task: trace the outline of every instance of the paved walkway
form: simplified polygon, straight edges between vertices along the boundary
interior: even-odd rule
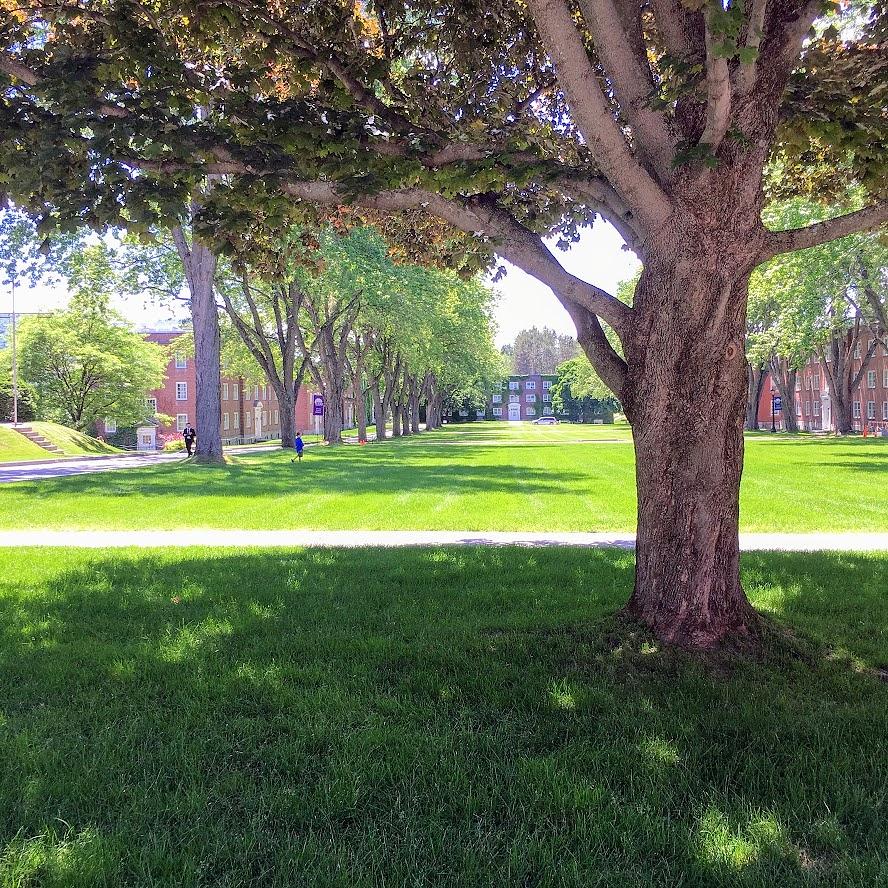
[[[107,531],[11,530],[0,531],[0,547],[46,546],[99,548],[140,547],[277,547],[422,547],[447,545],[468,546],[495,546],[510,545],[528,547],[572,546],[632,549],[635,543],[634,533],[444,531],[276,530],[182,529],[170,530]],[[813,533],[807,534],[749,533],[739,535],[743,551],[812,551],[831,550],[853,552],[888,551],[888,533],[862,533]]]
[[[26,464],[6,463],[0,465],[0,483],[7,483],[19,481],[38,480],[122,469],[131,469],[181,460],[183,453],[173,453],[155,453],[82,457],[41,462],[30,462]]]

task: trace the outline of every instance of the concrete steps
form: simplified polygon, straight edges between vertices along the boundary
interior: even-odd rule
[[[19,433],[37,445],[51,453],[63,454],[63,450],[38,433],[28,426],[19,425],[12,427],[14,431]]]

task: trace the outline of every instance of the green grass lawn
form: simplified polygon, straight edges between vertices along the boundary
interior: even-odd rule
[[[520,530],[633,531],[635,524],[634,454],[627,428],[561,425],[553,428],[486,423],[449,428],[408,439],[364,446],[310,447],[302,464],[292,465],[290,452],[232,455],[223,467],[202,467],[188,463],[0,486],[0,527],[111,528],[239,527],[244,528]],[[747,442],[741,505],[741,528],[750,531],[887,530],[888,522],[888,440],[751,436]]]
[[[886,825],[888,687],[872,670],[888,665],[888,556],[761,554],[743,556],[744,581],[755,604],[793,632],[790,640],[770,647],[765,661],[707,667],[662,650],[612,618],[632,587],[632,555],[615,550],[505,549],[121,552],[106,554],[73,550],[0,551],[0,885],[31,886],[455,886],[878,886],[888,884],[888,832]]]
[[[7,462],[27,461],[45,458],[50,455],[42,448],[11,428],[0,426],[0,463]]]

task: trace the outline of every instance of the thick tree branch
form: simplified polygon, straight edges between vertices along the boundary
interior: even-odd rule
[[[737,84],[737,93],[740,97],[750,93],[755,85],[757,69],[757,55],[763,35],[766,10],[768,0],[753,0],[748,19],[744,45],[746,49],[756,52],[756,57],[752,61],[741,64]]]
[[[568,6],[564,0],[529,0],[529,7],[547,50],[554,63],[559,82],[570,106],[574,121],[601,169],[626,203],[649,230],[656,230],[671,214],[673,209],[669,197],[635,157],[613,115]],[[611,72],[616,79],[621,72]]]
[[[681,4],[680,0],[652,0],[651,6],[653,11],[656,26],[668,54],[676,59],[683,59],[691,55],[697,50],[701,49],[699,40],[694,40],[693,13]]]
[[[707,9],[705,20],[706,76],[707,92],[706,121],[704,131],[700,138],[700,144],[708,145],[713,153],[717,150],[729,127],[731,112],[731,86],[727,59],[715,55],[716,41],[712,28],[712,11]]]
[[[628,369],[622,357],[618,354],[609,341],[597,317],[580,306],[567,300],[564,304],[577,329],[577,339],[597,374],[619,400],[623,403]]]
[[[644,43],[640,44],[641,57],[631,44],[624,29],[624,24],[613,0],[580,0],[580,6],[590,31],[594,36],[597,54],[611,76],[614,90],[623,113],[632,126],[635,139],[641,154],[648,158],[661,182],[670,177],[676,142],[671,133],[664,114],[653,109],[650,102],[655,87],[644,54]]]
[[[876,229],[888,221],[888,199],[858,211],[813,224],[802,228],[770,232],[766,234],[762,250],[759,256],[759,262],[763,262],[780,254],[810,248],[859,232]]]

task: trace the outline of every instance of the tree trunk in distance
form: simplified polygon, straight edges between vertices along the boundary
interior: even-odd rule
[[[757,641],[760,619],[746,599],[739,577],[739,490],[744,448],[743,430],[747,392],[746,360],[743,352],[748,271],[727,269],[718,251],[703,256],[695,244],[684,243],[679,253],[650,254],[636,291],[635,306],[643,321],[625,341],[628,370],[624,403],[633,428],[638,499],[635,586],[625,612],[651,629],[664,642],[694,649],[715,648],[728,639],[734,644]]]
[[[758,408],[765,377],[764,367],[756,367],[750,364],[747,368],[747,378],[748,384],[745,428],[749,431],[758,431]]]
[[[791,433],[796,433],[800,430],[795,409],[795,394],[797,374],[797,370],[791,366],[787,358],[774,356],[770,363],[772,376],[780,394],[782,405],[782,415],[784,430]]]
[[[341,444],[343,427],[343,400],[344,394],[341,375],[335,375],[336,378],[325,378],[325,387],[324,440],[330,444]]]
[[[393,400],[391,405],[392,421],[392,433],[393,437],[400,437],[402,428],[401,421],[401,408],[399,404]]]
[[[296,431],[302,431],[296,429],[295,410],[295,399],[292,388],[284,388],[280,391],[276,391],[279,400],[281,433],[281,448],[293,449]]]
[[[374,407],[376,439],[377,442],[384,442],[386,438],[386,413],[380,388],[381,383],[377,380],[371,387],[371,396],[373,400]]]
[[[174,238],[185,268],[190,296],[190,303],[195,350],[196,390],[196,415],[194,419],[197,436],[194,458],[197,462],[218,463],[224,462],[221,435],[221,340],[218,313],[214,292],[214,281],[217,259],[209,248],[195,238],[188,248],[180,228]]]

